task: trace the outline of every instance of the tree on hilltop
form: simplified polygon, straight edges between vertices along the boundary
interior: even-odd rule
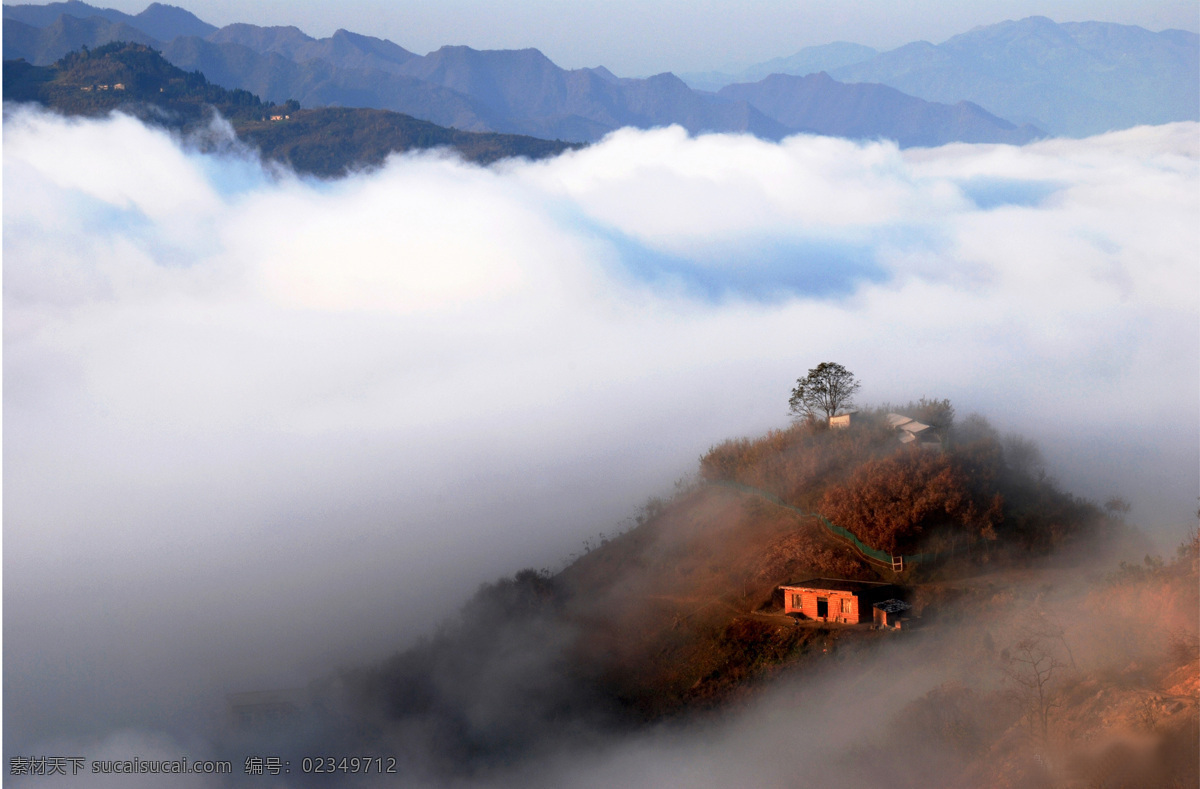
[[[853,395],[860,388],[860,384],[851,372],[838,363],[824,362],[809,370],[807,376],[798,379],[789,399],[790,413],[799,418],[815,419],[822,415],[827,419],[835,415],[839,412],[853,407]]]

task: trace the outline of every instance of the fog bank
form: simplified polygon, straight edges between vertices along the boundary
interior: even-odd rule
[[[1090,496],[1121,495],[1133,503],[1132,520],[1169,533],[1192,518],[1200,473],[1197,124],[1179,124],[1020,147],[956,145],[926,151],[801,136],[774,144],[736,135],[689,138],[679,129],[619,132],[595,146],[543,163],[509,162],[484,170],[438,154],[394,157],[383,169],[324,184],[265,169],[249,154],[208,155],[131,119],[71,120],[20,110],[4,121],[4,544],[6,748],[143,723],[176,728],[227,692],[300,684],[319,672],[376,658],[428,631],[484,580],[529,565],[554,567],[589,535],[613,528],[647,496],[668,489],[713,442],[783,424],[793,380],[820,361],[839,361],[860,376],[864,402],[943,397],[1037,440],[1067,487]]]

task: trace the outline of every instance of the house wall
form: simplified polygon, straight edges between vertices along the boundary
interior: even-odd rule
[[[784,587],[784,613],[799,613],[810,619],[821,619],[825,621],[855,623],[871,620],[868,605],[860,601],[858,594],[852,592]],[[818,617],[818,598],[828,598],[828,617]],[[842,612],[842,600],[848,601],[848,611]],[[862,618],[866,611],[866,619]]]

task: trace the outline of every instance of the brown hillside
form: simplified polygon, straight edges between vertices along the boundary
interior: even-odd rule
[[[650,715],[663,713],[691,700],[712,697],[765,670],[803,655],[815,639],[833,638],[830,632],[798,628],[791,619],[769,611],[777,586],[786,581],[815,576],[878,579],[866,564],[834,539],[816,522],[750,494],[706,485],[675,500],[660,515],[583,557],[559,575],[567,595],[566,616],[583,627],[577,650],[591,658],[596,674],[621,698]]]

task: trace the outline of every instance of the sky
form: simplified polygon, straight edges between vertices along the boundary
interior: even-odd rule
[[[434,4],[417,0],[358,0],[294,3],[271,0],[188,0],[176,3],[217,27],[236,22],[264,25],[293,25],[318,38],[340,29],[385,38],[421,55],[447,44],[467,45],[480,49],[538,48],[562,68],[605,66],[620,76],[643,76],[667,71],[684,72],[730,69],[792,54],[803,47],[841,40],[887,49],[917,40],[941,41],[975,27],[1039,14],[1059,22],[1095,20],[1142,26],[1155,31],[1172,28],[1200,31],[1200,12],[1192,0],[912,0],[884,4],[870,0],[764,0],[760,2],[715,2],[711,0],[523,0],[517,3],[497,3],[490,0],[448,0]],[[92,2],[136,14],[149,4],[140,0]]]
[[[486,581],[527,566],[556,569],[595,534],[622,529],[647,496],[667,494],[712,444],[787,424],[786,399],[796,378],[821,361],[839,361],[861,378],[864,404],[939,397],[1038,441],[1065,488],[1096,499],[1119,494],[1133,504],[1131,518],[1171,546],[1194,521],[1200,424],[1198,124],[1186,123],[1014,147],[963,144],[901,152],[892,144],[797,136],[777,144],[732,134],[689,138],[681,129],[629,130],[551,161],[480,168],[438,155],[395,156],[384,168],[333,182],[307,181],[262,165],[214,126],[212,155],[128,118],[68,121],[24,110],[10,113],[4,124],[4,556],[6,745],[149,721],[164,727],[222,703],[223,693],[297,685],[335,667],[359,665],[414,642]]]

